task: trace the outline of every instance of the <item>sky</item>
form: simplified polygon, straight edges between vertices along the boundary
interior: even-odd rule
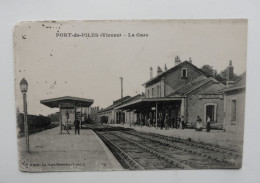
[[[153,67],[153,75],[156,75],[157,66],[164,68],[165,63],[169,69],[174,66],[174,58],[178,55],[182,61],[187,60],[191,57],[193,65],[200,67],[206,64],[210,65],[219,72],[227,67],[231,59],[236,74],[241,74],[246,71],[247,31],[247,20],[145,20],[143,21],[67,21],[53,22],[49,21],[35,22],[23,22],[15,26],[14,31],[15,90],[16,98],[16,106],[22,113],[22,95],[20,91],[19,84],[22,78],[26,79],[29,85],[27,96],[29,114],[39,114],[46,115],[58,111],[58,109],[52,109],[40,104],[40,100],[65,96],[70,96],[94,99],[94,106],[106,107],[112,104],[113,100],[117,100],[121,97],[120,82],[120,77],[124,78],[124,96],[128,95],[133,96],[145,91],[142,84],[149,80],[150,74],[150,67]],[[93,33],[98,34],[98,37],[64,37],[65,33],[80,34]],[[116,34],[121,34],[121,37],[100,37],[101,33]],[[146,37],[137,37],[137,33],[149,35]],[[134,37],[128,37],[128,33],[136,35]]]

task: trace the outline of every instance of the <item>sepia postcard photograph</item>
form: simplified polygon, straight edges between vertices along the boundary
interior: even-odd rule
[[[195,169],[238,169],[242,168],[245,114],[247,44],[247,19],[169,19],[167,20],[144,20],[40,21],[22,22],[16,25],[13,32],[16,116],[16,121],[18,152],[18,165],[21,172],[88,171],[190,170]]]

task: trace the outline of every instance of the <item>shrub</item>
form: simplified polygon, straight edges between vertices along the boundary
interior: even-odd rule
[[[39,129],[50,125],[51,123],[51,118],[49,117],[44,116],[40,115],[39,116],[33,115],[28,115],[27,117],[28,125],[28,129],[31,130]],[[20,113],[17,116],[17,126],[19,127],[20,131],[20,133],[23,133],[24,131],[24,114]]]

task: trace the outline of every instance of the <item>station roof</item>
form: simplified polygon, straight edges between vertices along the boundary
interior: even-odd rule
[[[100,110],[99,113],[106,112],[112,110],[116,107],[120,105],[126,101],[127,101],[132,98],[129,96],[125,96],[127,97],[123,97],[122,99],[119,99],[115,101],[113,101],[113,104],[104,109]]]
[[[47,106],[47,107],[54,108],[59,108],[61,103],[67,103],[73,105],[74,105],[74,102],[76,106],[86,107],[90,107],[93,104],[94,100],[92,99],[81,98],[68,96],[63,96],[65,97],[61,97],[49,99],[41,100],[40,103]]]
[[[142,108],[147,105],[149,106],[151,105],[155,105],[156,102],[162,103],[166,103],[174,101],[178,101],[182,100],[183,97],[161,97],[157,98],[142,98],[132,101],[128,102],[125,104],[119,106],[114,109],[118,109],[124,110],[129,109],[134,109],[140,107]]]

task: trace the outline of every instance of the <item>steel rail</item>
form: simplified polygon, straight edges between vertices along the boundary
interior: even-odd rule
[[[135,132],[134,134],[130,132],[122,131],[119,132],[124,133],[137,136],[143,138],[144,138],[151,141],[159,143],[163,145],[172,147],[176,149],[182,150],[188,152],[196,154],[200,156],[220,162],[225,162],[229,164],[236,165],[236,163],[222,158],[218,158],[218,157],[206,154],[207,153],[198,152],[195,150],[189,149],[182,147],[181,147],[177,145],[169,144],[169,143],[154,139],[147,137],[141,136],[143,135],[138,134],[139,132],[136,134]]]
[[[125,152],[118,146],[114,143],[106,138],[105,136],[100,133],[96,131],[95,132],[103,141],[111,146],[116,150],[118,151],[117,154],[122,157],[124,158],[122,158],[127,165],[131,168],[135,170],[145,170],[144,167],[143,167],[130,156]]]
[[[165,155],[164,155],[161,153],[157,151],[140,144],[136,142],[121,136],[113,132],[108,132],[114,135],[131,143],[134,144],[139,147],[150,153],[154,154],[154,155],[167,161],[168,162],[172,163],[177,167],[179,167],[185,169],[194,169],[190,167],[191,166],[185,165],[185,164],[178,161]]]
[[[141,132],[137,132],[140,133],[153,136],[160,138],[162,138],[171,141],[183,143],[189,145],[198,147],[210,150],[219,151],[217,152],[225,153],[230,155],[234,155],[241,156],[241,153],[237,152],[236,152],[233,150],[227,149],[223,147],[217,147],[212,144],[202,143],[194,141],[189,141],[184,139],[180,139],[176,137],[160,135],[161,134],[154,134]]]

